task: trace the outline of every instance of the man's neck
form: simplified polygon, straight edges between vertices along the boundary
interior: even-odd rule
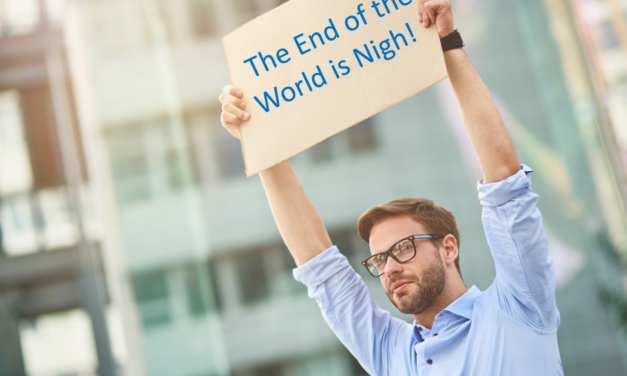
[[[455,283],[455,286],[450,286],[450,288],[446,288],[434,302],[431,306],[421,313],[413,315],[416,323],[421,325],[429,329],[432,329],[435,316],[468,291],[463,282],[459,281],[459,283]]]

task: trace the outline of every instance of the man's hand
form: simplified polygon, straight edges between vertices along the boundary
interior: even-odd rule
[[[422,26],[427,27],[431,24],[436,24],[440,39],[447,36],[454,31],[453,20],[450,3],[448,0],[418,0],[418,9],[419,7],[418,20],[424,25]]]
[[[236,138],[241,139],[240,125],[242,121],[249,120],[251,115],[245,111],[246,104],[240,99],[243,97],[243,93],[238,89],[230,85],[228,85],[223,88],[223,92],[219,97],[220,102],[222,105],[221,121],[223,126]]]

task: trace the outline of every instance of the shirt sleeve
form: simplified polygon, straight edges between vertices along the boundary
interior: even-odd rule
[[[523,164],[518,172],[503,181],[487,184],[478,183],[479,199],[483,206],[482,219],[486,236],[496,266],[496,278],[486,292],[490,298],[500,306],[509,316],[535,330],[548,331],[555,331],[559,325],[559,315],[555,302],[555,274],[553,262],[548,253],[548,242],[542,223],[542,216],[537,207],[538,195],[531,191],[530,175],[534,170]]]
[[[407,323],[391,316],[388,312],[380,309],[371,297],[366,285],[361,278],[352,268],[345,257],[333,246],[298,268],[294,269],[294,276],[296,280],[305,284],[308,288],[309,297],[316,299],[325,320],[341,341],[357,359],[365,370],[371,375],[388,375],[388,363],[401,331]]]

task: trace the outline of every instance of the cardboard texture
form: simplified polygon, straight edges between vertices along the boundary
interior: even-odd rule
[[[223,38],[232,84],[243,91],[247,110],[252,117],[241,125],[242,145],[247,176],[251,176],[299,153],[333,135],[415,94],[447,77],[447,72],[436,26],[425,28],[417,20],[417,2],[413,0],[379,0],[375,9],[372,2],[360,0],[291,0],[286,3],[254,19]]]

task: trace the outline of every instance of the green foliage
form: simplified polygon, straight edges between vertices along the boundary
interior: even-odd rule
[[[618,318],[618,324],[622,329],[627,329],[627,300],[622,292],[619,292],[606,286],[601,285],[599,288],[599,298],[603,305],[614,313]]]
[[[609,286],[607,283],[598,283],[598,297],[603,306],[611,312],[617,317],[619,326],[623,329],[627,330],[627,299],[624,290]],[[627,262],[624,257],[621,257],[621,253],[612,243],[607,235],[603,234],[597,234],[597,244],[601,252],[601,256],[604,257],[609,264],[619,269],[622,276],[627,275]]]

